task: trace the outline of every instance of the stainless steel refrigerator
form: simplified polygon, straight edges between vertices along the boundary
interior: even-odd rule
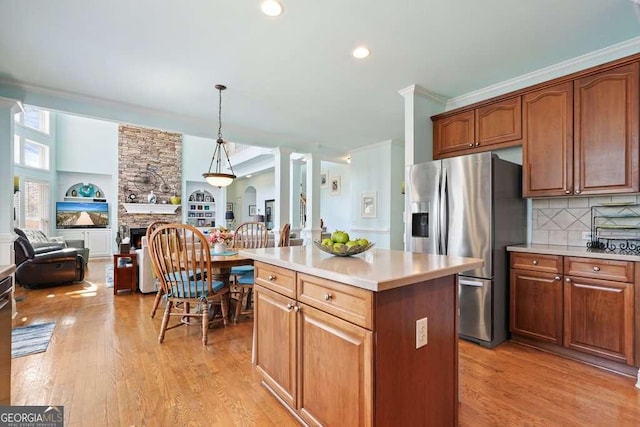
[[[459,337],[493,348],[508,338],[508,259],[506,251],[506,245],[525,243],[526,239],[526,202],[521,197],[521,166],[501,159],[489,152],[407,166],[406,196],[405,246],[407,251],[472,257],[484,259],[484,267],[459,273]]]

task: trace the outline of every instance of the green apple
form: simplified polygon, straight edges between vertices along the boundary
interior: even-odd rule
[[[343,231],[336,230],[336,231],[332,233],[331,238],[333,242],[339,243],[343,243],[343,244],[349,241],[349,234]]]
[[[345,244],[338,242],[336,242],[333,246],[333,252],[339,254],[341,254],[347,251],[347,247]]]
[[[326,238],[322,240],[321,244],[324,246],[333,246],[334,242],[330,238]]]
[[[360,246],[357,241],[355,241],[351,240],[347,242],[346,245],[348,249],[352,249],[351,248]]]
[[[357,240],[358,245],[366,247],[369,243],[369,241],[368,240],[364,238],[361,238]]]

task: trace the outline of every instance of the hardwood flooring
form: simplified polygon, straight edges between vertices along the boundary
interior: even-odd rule
[[[260,384],[260,379],[250,362],[252,328],[251,319],[241,320],[238,325],[218,326],[209,332],[209,346],[202,347],[200,327],[184,326],[167,331],[164,344],[159,345],[157,339],[162,315],[160,311],[153,320],[149,315],[155,295],[121,294],[116,297],[104,284],[104,262],[91,260],[85,283],[37,290],[17,289],[18,313],[14,326],[53,321],[57,323],[47,352],[12,359],[12,405],[64,405],[66,426],[235,426],[293,426],[298,424]],[[460,345],[461,404],[459,422],[461,426],[517,426],[532,425],[593,426],[640,426],[640,390],[634,387],[636,380],[508,342],[491,351],[461,340]]]

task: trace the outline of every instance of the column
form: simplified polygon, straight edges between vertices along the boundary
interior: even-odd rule
[[[320,160],[318,156],[307,154],[306,159],[306,224],[302,234],[304,240],[303,245],[312,245],[312,240],[320,240],[321,233],[320,220]]]
[[[300,195],[302,191],[301,182],[301,171],[302,163],[301,159],[291,159],[290,176],[290,209],[291,231],[300,234],[302,227],[302,220],[300,213]]]
[[[291,197],[290,180],[291,182],[290,172],[291,168],[290,163],[290,157],[293,151],[292,149],[281,147],[274,149],[275,161],[275,197],[274,234],[274,245],[278,244],[280,236],[280,231],[283,225],[290,222],[290,213]]]
[[[22,111],[21,107],[16,100],[4,98],[0,98],[0,265],[14,264],[14,256],[13,243],[14,239],[13,228],[13,199],[14,153],[13,149],[14,131],[14,114]]]
[[[405,166],[432,160],[433,158],[433,130],[431,116],[442,112],[444,112],[447,99],[418,85],[413,85],[399,91],[404,98],[405,124]]]

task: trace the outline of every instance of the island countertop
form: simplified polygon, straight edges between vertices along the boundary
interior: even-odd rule
[[[354,256],[344,257],[333,256],[311,246],[252,249],[240,249],[239,254],[257,261],[320,277],[365,289],[378,292],[454,274],[464,271],[480,267],[484,264],[481,259],[408,252],[374,248],[366,252]]]

